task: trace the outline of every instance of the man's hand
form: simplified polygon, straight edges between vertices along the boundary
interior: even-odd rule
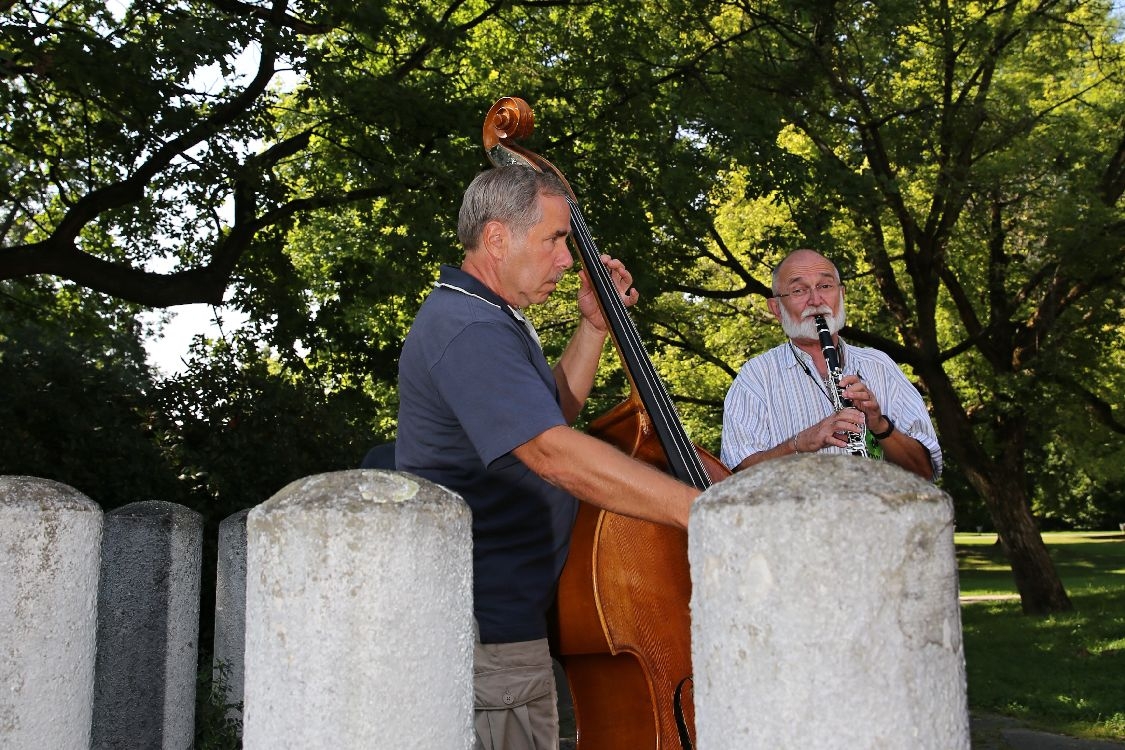
[[[882,417],[883,413],[881,407],[874,394],[870,391],[865,383],[855,373],[841,378],[840,383],[843,388],[842,398],[849,399],[854,407],[862,412],[869,427],[879,431],[885,427]]]
[[[581,269],[579,273],[581,284],[578,296],[578,306],[583,319],[587,321],[600,332],[605,333],[609,330],[586,269]],[[621,261],[602,253],[600,260],[609,273],[621,300],[627,308],[639,300],[639,293],[632,286],[632,276]]]
[[[845,432],[862,432],[864,416],[862,412],[855,408],[846,408],[797,433],[794,445],[797,452],[804,453],[812,453],[828,446],[846,448],[848,444]]]

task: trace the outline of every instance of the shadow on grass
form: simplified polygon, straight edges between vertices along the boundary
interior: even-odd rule
[[[1075,608],[1073,612],[1042,617],[1024,616],[1018,598],[998,598],[1002,594],[1016,591],[1001,548],[976,544],[958,548],[962,593],[970,602],[961,607],[971,711],[1015,718],[1032,728],[1086,738],[1125,740],[1125,601],[1125,544],[1118,534],[1043,535]]]

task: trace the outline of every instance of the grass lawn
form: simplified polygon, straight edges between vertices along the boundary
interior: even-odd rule
[[[1043,536],[1075,609],[1072,613],[1042,617],[1023,616],[1007,560],[995,543],[997,535],[962,532],[955,534],[962,599],[962,613],[970,710],[1012,716],[1036,728],[1082,737],[1125,740],[1125,534],[1118,532],[1047,532]]]

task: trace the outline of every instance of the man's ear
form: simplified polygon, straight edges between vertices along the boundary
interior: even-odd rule
[[[776,319],[780,320],[780,300],[774,297],[770,297],[766,299],[768,309],[775,318]]]
[[[485,249],[489,255],[497,259],[503,258],[507,253],[510,242],[510,229],[506,224],[498,220],[491,220],[485,224],[482,234],[481,247]]]

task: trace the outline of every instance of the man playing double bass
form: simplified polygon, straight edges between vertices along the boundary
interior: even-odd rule
[[[498,167],[479,174],[466,189],[458,220],[458,236],[466,251],[461,267],[442,266],[438,283],[420,308],[400,357],[396,467],[457,491],[471,507],[474,557],[474,612],[478,631],[474,662],[476,748],[557,748],[559,732],[552,664],[547,641],[547,616],[567,554],[578,499],[621,515],[686,529],[690,505],[701,491],[572,428],[591,390],[608,329],[585,271],[580,271],[579,324],[559,362],[552,369],[521,309],[546,301],[574,260],[566,242],[571,230],[565,187],[555,175],[516,165]],[[625,305],[637,300],[630,273],[619,260],[601,256]]]

